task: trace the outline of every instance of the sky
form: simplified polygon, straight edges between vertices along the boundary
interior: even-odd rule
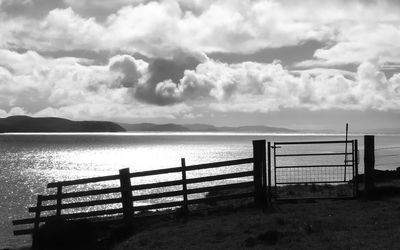
[[[400,121],[400,1],[392,0],[336,0],[331,1],[309,0],[196,0],[192,1],[180,0],[155,1],[143,0],[0,0],[0,118],[12,115],[55,116],[78,120],[105,120],[134,123],[145,122],[204,123],[229,126],[250,125],[280,126],[297,129],[344,129],[347,121],[352,129],[399,128]]]

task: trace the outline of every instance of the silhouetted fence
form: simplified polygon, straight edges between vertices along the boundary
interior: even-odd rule
[[[181,207],[185,217],[189,213],[189,205],[253,197],[257,205],[262,205],[265,201],[265,141],[253,141],[253,147],[254,157],[234,160],[186,166],[185,159],[181,158],[181,167],[168,168],[131,173],[128,168],[119,170],[119,174],[107,176],[57,182],[50,183],[46,186],[51,189],[56,189],[56,194],[38,195],[36,207],[29,207],[28,211],[35,214],[33,218],[14,220],[13,225],[33,225],[33,227],[14,231],[15,235],[31,234],[38,229],[40,224],[57,218],[68,220],[105,216],[116,219],[121,218],[126,221],[133,220],[136,212],[158,209]],[[216,175],[188,178],[187,173],[203,170],[246,164],[253,163],[253,170],[235,171]],[[142,184],[135,184],[135,177],[150,177],[173,173],[181,173],[181,178],[177,180],[172,180]],[[108,182],[106,181],[119,181],[119,187],[110,187],[91,190],[75,191],[75,186],[96,183]],[[210,197],[206,196],[190,198],[190,194],[215,193],[223,190],[236,190],[228,193]],[[107,205],[104,209],[99,210],[69,213],[64,212],[73,209],[101,206]],[[232,180],[236,183],[212,185],[197,187],[192,187],[188,184],[206,184],[211,182]],[[143,205],[135,203],[152,199],[165,199],[160,202]],[[68,202],[68,199],[78,199],[84,197],[88,200]],[[172,197],[181,197],[181,200],[164,201]],[[168,190],[168,187],[181,187],[180,190]],[[148,193],[149,190],[162,191],[155,193]],[[65,192],[66,187],[73,192]],[[136,195],[131,192],[141,192]],[[243,178],[248,178],[244,182]]]
[[[47,187],[55,192],[51,194],[38,195],[36,207],[28,207],[28,211],[35,214],[30,218],[14,220],[13,225],[30,225],[30,228],[14,230],[15,235],[31,234],[39,229],[40,224],[55,219],[72,220],[95,217],[96,218],[131,222],[137,214],[143,211],[172,208],[181,208],[183,214],[186,218],[192,205],[235,199],[252,198],[257,206],[267,206],[273,196],[279,200],[279,188],[290,194],[290,186],[294,184],[297,189],[300,184],[324,184],[331,184],[336,187],[340,184],[352,185],[352,197],[356,196],[358,188],[357,178],[358,172],[358,147],[357,140],[345,141],[276,142],[266,148],[265,140],[253,141],[253,157],[233,160],[187,166],[184,158],[181,159],[181,166],[177,167],[135,172],[130,172],[128,168],[119,170],[119,174],[90,178],[49,183]],[[280,147],[297,146],[304,147],[311,145],[318,145],[308,152],[286,151]],[[329,145],[338,144],[343,151],[337,152],[320,152],[320,145]],[[305,159],[310,157],[320,157],[322,162],[315,164],[303,164]],[[329,156],[341,157],[339,164],[331,164],[326,162]],[[78,187],[85,186],[92,184],[103,186],[80,191]],[[160,178],[156,176],[176,174],[180,179]],[[139,178],[151,178],[151,182],[145,183],[139,182]],[[246,169],[237,165],[252,164],[252,169]],[[287,165],[284,159],[288,159],[295,164]],[[214,171],[228,166],[228,171],[221,171]],[[144,203],[145,201],[158,199],[158,202]],[[110,187],[106,182],[112,182],[117,185]],[[204,176],[193,174],[206,171]],[[351,147],[342,147],[345,144],[351,144]],[[347,152],[346,148],[351,148],[351,152]],[[162,180],[154,183],[155,179]],[[276,160],[283,159],[283,163]]]

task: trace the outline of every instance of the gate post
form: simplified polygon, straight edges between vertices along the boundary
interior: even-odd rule
[[[268,189],[267,192],[267,201],[268,205],[270,205],[272,201],[272,190],[271,173],[271,142],[268,142],[267,147],[268,147],[267,150],[268,155],[266,156],[268,157],[267,164],[267,184]]]
[[[261,206],[265,204],[266,202],[266,195],[265,197],[266,191],[266,153],[265,140],[256,140],[252,142],[253,144],[253,152],[254,164],[253,162],[254,188],[255,193],[254,200],[256,205]]]
[[[374,188],[374,178],[375,156],[374,135],[365,135],[364,138],[364,182],[365,192],[366,198],[370,197],[373,192]]]
[[[358,166],[359,162],[358,155],[358,140],[354,140],[354,158],[353,158],[355,169],[354,167],[355,174],[354,174],[355,176],[353,185],[355,185],[355,197],[359,197],[359,177]]]

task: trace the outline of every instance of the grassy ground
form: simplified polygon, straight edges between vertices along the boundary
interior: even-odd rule
[[[230,209],[210,214],[199,214],[191,216],[186,223],[181,219],[171,218],[157,219],[144,224],[138,224],[134,234],[129,238],[115,246],[112,250],[151,249],[262,249],[268,248],[273,249],[399,249],[400,243],[400,202],[399,189],[395,187],[381,188],[375,200],[341,200],[277,204],[265,210],[253,207],[247,207],[240,209]]]
[[[135,219],[132,230],[131,226],[94,227],[95,231],[102,240],[89,248],[85,246],[78,249],[103,249],[122,250],[145,249],[290,249],[399,249],[400,243],[400,180],[379,185],[372,199],[346,200],[310,200],[294,203],[275,203],[266,209],[258,208],[247,201],[236,201],[201,205],[185,220],[179,210],[171,213]],[[332,187],[308,187],[313,195],[317,191],[326,191]],[[69,232],[65,240],[71,240]],[[90,235],[90,232],[82,232],[83,235]],[[288,188],[288,193],[294,190]]]

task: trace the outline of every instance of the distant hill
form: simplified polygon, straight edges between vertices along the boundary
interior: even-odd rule
[[[100,121],[72,121],[67,119],[51,117],[45,117],[35,118],[27,116],[12,116],[5,118],[0,118],[0,132],[122,132],[126,130],[116,123]]]
[[[297,132],[299,131],[283,128],[278,127],[260,126],[241,126],[237,127],[220,127],[219,130],[222,131],[242,132],[284,132],[286,133]]]
[[[400,134],[400,128],[377,128],[375,129],[370,129],[360,130],[359,133],[368,134]]]
[[[188,124],[182,125],[170,123],[168,124],[158,124],[148,123],[132,124],[128,124],[120,123],[121,126],[128,131],[142,131],[175,132],[266,132],[289,133],[299,132],[298,131],[284,128],[263,126],[250,126],[228,127],[219,127],[207,124]]]
[[[191,131],[186,127],[181,125],[169,123],[170,124],[160,124],[146,123],[134,124],[130,124],[120,123],[119,125],[125,129],[127,131],[174,131],[178,132],[183,131],[183,132],[187,131]]]
[[[143,131],[154,132],[251,132],[294,133],[299,131],[284,128],[263,126],[249,126],[227,127],[219,127],[207,124],[187,124],[183,125],[171,123],[165,124],[143,123],[136,124],[116,123],[105,121],[74,121],[66,119],[53,117],[40,117],[36,118],[27,116],[12,116],[5,118],[0,118],[0,132],[66,132],[114,132],[135,131],[139,132]]]

